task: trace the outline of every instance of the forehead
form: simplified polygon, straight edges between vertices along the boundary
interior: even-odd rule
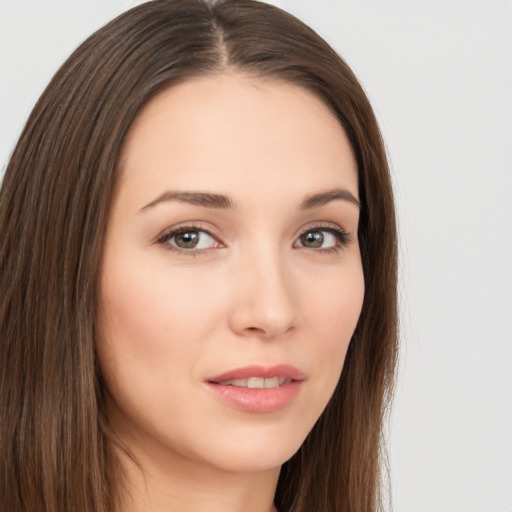
[[[157,188],[187,189],[215,191],[241,196],[257,190],[264,191],[268,197],[278,190],[300,194],[311,189],[328,189],[341,186],[350,189],[357,197],[357,170],[351,147],[340,123],[325,104],[312,93],[298,86],[283,82],[234,74],[226,74],[221,76],[196,78],[166,89],[147,104],[137,117],[128,134],[122,154],[120,169],[124,183],[148,195],[158,192]]]

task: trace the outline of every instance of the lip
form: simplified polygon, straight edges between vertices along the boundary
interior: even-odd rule
[[[282,364],[268,367],[255,365],[235,369],[208,379],[205,382],[207,388],[222,402],[239,410],[256,413],[271,413],[283,409],[292,403],[300,392],[306,376],[303,372],[294,366]],[[227,381],[238,379],[246,379],[250,377],[269,378],[277,377],[284,378],[289,381],[276,388],[250,388],[221,384]]]
[[[305,374],[297,368],[291,365],[283,364],[272,366],[267,367],[258,365],[253,365],[232,370],[217,376],[207,379],[208,382],[217,383],[235,379],[245,379],[251,377],[269,378],[276,377],[282,377],[297,381],[301,381],[305,379]]]

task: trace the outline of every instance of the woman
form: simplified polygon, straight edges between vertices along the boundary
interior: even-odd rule
[[[337,54],[309,28],[277,8],[251,1],[156,0],[128,11],[86,40],[57,73],[32,112],[8,166],[0,194],[1,262],[1,469],[0,503],[8,511],[133,510],[369,511],[379,509],[381,425],[392,383],[396,353],[396,237],[392,193],[384,149],[372,110],[356,78]]]

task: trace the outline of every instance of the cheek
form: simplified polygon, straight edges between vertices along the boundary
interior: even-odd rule
[[[208,313],[208,297],[198,278],[190,279],[191,273],[175,271],[151,265],[146,262],[124,261],[118,258],[116,266],[105,267],[101,287],[101,306],[105,313],[104,317],[110,328],[118,332],[124,332],[134,343],[133,348],[145,352],[150,349],[149,342],[157,348],[165,349],[174,338],[189,337],[198,326],[195,320],[200,311],[202,318]]]
[[[315,323],[317,329],[326,333],[326,339],[337,345],[340,339],[345,340],[351,336],[357,324],[361,312],[364,295],[364,280],[362,268],[359,260],[355,260],[352,265],[342,268],[337,272],[333,272],[325,277],[318,286],[309,288],[306,299],[308,303],[307,309],[311,312],[311,321]]]
[[[345,271],[333,275],[320,286],[309,293],[307,298],[310,323],[314,345],[312,352],[317,367],[322,369],[324,387],[333,392],[342,370],[346,353],[361,312],[364,296],[364,279],[361,265],[356,263]]]
[[[135,381],[141,392],[157,394],[169,388],[171,375],[181,382],[190,377],[184,371],[191,367],[201,352],[205,338],[204,334],[210,324],[207,300],[197,287],[181,274],[162,276],[161,269],[147,264],[139,265],[117,258],[115,266],[105,262],[101,284],[99,332],[100,336],[98,349],[99,361],[107,386],[111,392],[123,393],[125,389],[133,389]],[[202,319],[201,324],[196,321],[199,313]]]

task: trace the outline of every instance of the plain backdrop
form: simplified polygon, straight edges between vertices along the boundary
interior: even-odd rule
[[[374,105],[388,148],[395,186],[400,230],[401,355],[395,403],[389,429],[389,451],[394,512],[512,512],[512,18],[511,0],[371,0],[276,0],[272,2],[299,16],[329,41],[354,69]],[[117,14],[140,2],[125,0],[82,1],[72,0],[0,0],[0,174],[34,103],[55,70],[83,39]]]

